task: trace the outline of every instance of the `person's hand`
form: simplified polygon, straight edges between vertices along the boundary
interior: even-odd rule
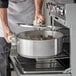
[[[43,13],[37,12],[35,14],[35,19],[37,24],[38,19],[41,19],[42,21],[43,27],[45,23],[45,17],[41,14]]]
[[[7,43],[11,43],[9,39],[8,40],[8,36],[11,36],[13,34],[10,29],[9,27],[4,27],[3,29],[4,33],[4,37]]]

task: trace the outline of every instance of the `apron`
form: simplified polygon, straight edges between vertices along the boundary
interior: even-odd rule
[[[30,30],[30,29],[25,28],[18,26],[18,23],[33,24],[34,17],[35,11],[35,9],[34,0],[9,0],[8,13],[8,24],[11,29],[12,32],[17,33]],[[3,30],[0,29],[2,34],[3,34]],[[1,25],[0,24],[0,26],[1,26]]]
[[[9,2],[8,15],[8,19],[9,25],[12,31],[16,33],[23,32],[23,31],[27,31],[30,29],[20,27],[19,25],[18,27],[18,23],[32,24],[33,24],[34,17],[35,9],[34,4],[34,0],[10,0]]]

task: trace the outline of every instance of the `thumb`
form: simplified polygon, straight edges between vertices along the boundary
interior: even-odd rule
[[[5,37],[5,39],[7,43],[11,43],[9,39],[7,38],[9,37]]]

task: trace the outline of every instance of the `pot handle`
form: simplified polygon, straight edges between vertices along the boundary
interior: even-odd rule
[[[15,35],[14,34],[10,36],[8,36],[8,40],[11,42],[11,45],[14,45],[12,46],[17,45],[17,39]]]

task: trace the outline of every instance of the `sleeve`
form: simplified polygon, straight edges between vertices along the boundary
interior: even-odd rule
[[[8,4],[9,0],[0,0],[0,8],[8,8]]]

